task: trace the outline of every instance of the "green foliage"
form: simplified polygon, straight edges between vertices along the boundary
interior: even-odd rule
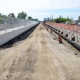
[[[30,16],[28,16],[28,20],[32,20],[32,17]]]
[[[60,22],[65,23],[67,21],[71,22],[72,20],[68,18],[64,18],[61,17],[54,19],[54,22],[58,23],[62,23]]]
[[[18,14],[17,18],[26,19],[27,15],[26,12],[21,11],[23,12],[19,13]]]
[[[0,23],[3,23],[12,19],[12,17],[15,17],[14,13],[9,13],[9,15],[8,16],[0,13]],[[17,18],[26,19],[27,15],[25,11],[24,13],[23,10],[20,14],[19,12]],[[34,19],[30,16],[28,16],[28,20],[31,20],[38,21],[38,19]]]
[[[0,17],[0,22],[3,22],[3,18]]]
[[[31,20],[38,21],[38,19],[37,19],[33,19]]]
[[[0,12],[0,18],[2,16]]]
[[[3,22],[3,18],[1,17],[3,16],[0,12],[0,22]]]
[[[30,16],[28,16],[28,20],[31,20],[38,21],[38,19],[34,19]]]
[[[7,16],[11,17],[15,17],[14,13],[9,13],[9,15]]]

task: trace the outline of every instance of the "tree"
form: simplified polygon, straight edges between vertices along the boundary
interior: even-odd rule
[[[3,16],[0,12],[0,23],[4,22],[3,21]]]
[[[30,16],[28,16],[28,20],[38,21],[38,19],[35,19]]]
[[[61,14],[59,18],[62,18]]]
[[[31,20],[38,21],[38,19],[37,19],[33,19]]]
[[[80,15],[78,18],[79,22],[80,20]]]
[[[28,16],[28,20],[32,20],[32,17],[30,16]]]
[[[11,17],[15,17],[14,13],[9,13],[9,15],[7,16]]]
[[[2,16],[1,12],[0,15],[1,16]]]
[[[54,22],[61,23],[59,22],[64,23],[67,21],[71,22],[72,20],[69,18],[63,18],[59,17],[59,18],[54,19]]]
[[[19,13],[18,14],[17,18],[26,19],[27,15],[26,12],[21,11],[23,12]]]

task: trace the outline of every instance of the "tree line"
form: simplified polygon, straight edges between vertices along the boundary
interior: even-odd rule
[[[72,19],[68,18],[70,17],[64,18],[60,15],[60,17],[58,18],[53,19],[55,20],[51,20],[57,23],[65,23],[66,21],[71,22],[72,22]]]
[[[37,17],[36,19],[35,19],[30,16],[27,16],[26,12],[22,11],[23,12],[18,13],[17,18],[24,19],[28,18],[26,19],[31,20],[38,21]],[[7,15],[1,14],[0,12],[0,22],[3,21],[3,17],[12,17],[16,18],[14,13],[10,13]]]

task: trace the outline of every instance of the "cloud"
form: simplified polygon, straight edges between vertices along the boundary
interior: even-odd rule
[[[15,1],[17,3],[15,5],[19,7],[23,7],[22,6],[27,8],[25,9],[61,9],[65,8],[63,9],[68,8],[76,8],[80,7],[80,0],[24,0],[22,1],[19,0]]]
[[[75,9],[73,8],[77,9],[75,8],[80,8],[80,0],[0,0],[0,12],[4,14],[8,14],[7,15],[12,12],[14,12],[17,17],[17,14],[22,11],[24,11],[29,15],[31,16],[32,14],[32,17],[36,17],[34,18],[42,16],[42,18],[45,14],[45,16],[50,15],[52,15],[54,13],[52,12],[49,13],[48,11],[50,10],[63,9]],[[47,12],[44,11],[46,10]]]
[[[1,6],[10,5],[10,7],[14,8],[12,7],[16,8],[14,9],[20,8],[24,9],[22,8],[29,9],[61,9],[65,8],[63,9],[68,8],[76,8],[80,7],[80,0],[1,0],[0,3],[0,8]],[[7,7],[6,6],[6,8],[7,8]]]

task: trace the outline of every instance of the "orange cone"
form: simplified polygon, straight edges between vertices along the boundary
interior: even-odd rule
[[[60,35],[58,37],[59,43],[62,43],[62,39]]]
[[[51,33],[52,35],[52,31],[51,29]]]

